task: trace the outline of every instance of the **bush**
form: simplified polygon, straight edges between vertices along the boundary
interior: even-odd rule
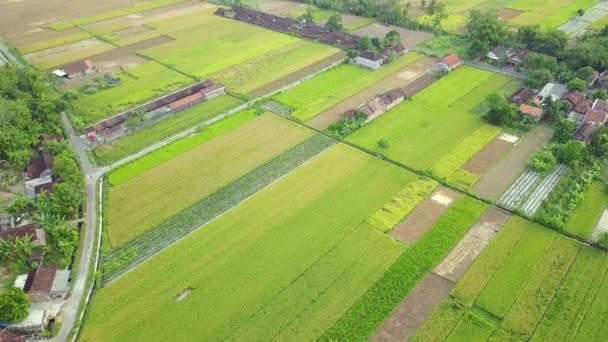
[[[387,149],[390,148],[390,142],[385,138],[381,138],[378,142],[379,147],[383,149]]]
[[[30,301],[28,296],[21,289],[14,287],[9,287],[3,291],[5,292],[0,293],[0,322],[9,323],[19,322],[26,318],[28,314],[28,310],[30,306]]]
[[[585,90],[587,86],[587,82],[579,78],[574,78],[567,83],[567,86],[568,90],[572,91],[576,90],[581,91]]]
[[[528,164],[529,168],[542,173],[547,173],[555,167],[557,161],[550,149],[543,149],[535,154],[535,156],[530,160]]]

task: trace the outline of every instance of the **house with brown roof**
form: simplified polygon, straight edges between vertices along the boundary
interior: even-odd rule
[[[73,79],[81,77],[95,73],[96,69],[94,63],[89,59],[85,59],[87,60],[78,61],[64,66],[52,72],[57,76],[69,79]]]
[[[28,275],[23,289],[33,303],[34,302],[47,301],[53,298],[66,298],[69,288],[70,270],[57,270],[57,266],[53,265],[43,265],[32,271]]]
[[[564,93],[561,98],[563,100],[569,101],[572,105],[574,107],[578,105],[578,104],[586,99],[586,97],[582,92],[578,91],[569,91],[565,93]]]
[[[511,97],[511,101],[518,105],[526,104],[537,96],[538,92],[538,91],[528,87],[526,87],[522,89],[522,90]]]
[[[593,133],[603,125],[606,124],[608,117],[608,101],[596,100],[592,107],[588,110],[583,119],[582,124],[576,131],[572,137],[577,140],[587,143],[591,141]]]
[[[13,240],[17,238],[23,238],[28,235],[33,246],[37,247],[46,245],[46,235],[44,230],[36,224],[29,224],[22,226],[13,228],[0,231],[0,240]]]
[[[521,66],[525,61],[530,53],[529,49],[525,48],[517,52],[511,56],[509,58],[509,65],[514,68],[517,68]]]
[[[595,82],[595,86],[603,89],[608,90],[608,71],[605,71],[600,74]]]
[[[29,178],[32,179],[43,177],[50,177],[53,173],[53,169],[54,157],[52,154],[45,152],[40,152],[37,157],[31,160],[26,169],[26,173]]]
[[[488,52],[486,56],[487,60],[492,63],[496,63],[502,59],[506,59],[509,60],[512,56],[516,55],[518,51],[514,49],[503,46],[498,46],[489,52]]]
[[[405,91],[401,88],[395,88],[386,92],[380,96],[380,99],[385,111],[387,111],[391,109],[404,101],[405,97]]]
[[[372,51],[367,50],[360,52],[358,56],[354,58],[354,62],[359,65],[370,69],[375,70],[379,68],[386,63],[387,59],[385,55]]]
[[[596,126],[594,122],[590,121],[588,122],[584,122],[575,132],[573,136],[574,139],[583,142],[587,144],[591,141],[593,133],[600,127]]]
[[[536,107],[531,106],[526,104],[521,104],[519,107],[519,112],[524,115],[532,117],[538,121],[539,121],[543,118],[544,114],[544,110],[542,108]]]

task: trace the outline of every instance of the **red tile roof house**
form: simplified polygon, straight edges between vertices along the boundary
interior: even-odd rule
[[[90,59],[86,59],[86,60],[75,62],[64,66],[52,72],[59,77],[64,77],[69,79],[73,79],[81,77],[95,73],[96,69],[94,63]]]
[[[539,121],[543,118],[544,114],[544,110],[541,108],[535,107],[525,104],[521,104],[519,108],[519,112],[524,115],[526,115],[534,118],[538,121]]]
[[[511,101],[515,103],[519,106],[519,105],[526,104],[531,100],[535,98],[538,93],[538,91],[530,88],[529,87],[525,87],[525,88],[515,95],[511,97]]]
[[[29,165],[26,168],[26,172],[27,176],[31,179],[47,177],[53,175],[53,168],[54,158],[52,154],[44,152],[41,152],[37,157],[31,160]]]
[[[28,224],[26,225],[1,231],[0,232],[0,240],[13,240],[16,238],[22,238],[26,236],[30,236],[30,240],[33,246],[38,247],[46,245],[46,235],[44,230],[35,224]]]
[[[456,54],[451,54],[449,55],[448,55],[443,58],[441,64],[442,62],[447,70],[448,71],[452,71],[456,69],[463,64],[463,62],[461,58]]]
[[[600,127],[605,124],[608,115],[607,111],[595,108],[597,104],[597,100],[593,107],[586,113],[582,124],[573,135],[574,139],[581,141],[588,144],[591,140],[593,133]],[[603,106],[597,106],[598,108]]]
[[[573,108],[586,99],[585,95],[582,93],[578,91],[569,91],[562,95],[561,99],[564,100],[568,101],[572,104]]]
[[[24,290],[32,302],[38,302],[51,300],[53,298],[66,298],[69,288],[70,271],[66,270],[57,270],[57,266],[53,265],[45,265],[39,267],[28,274],[27,279],[25,283]]]

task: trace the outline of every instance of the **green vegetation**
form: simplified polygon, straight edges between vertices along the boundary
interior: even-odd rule
[[[376,21],[372,18],[361,18],[361,19],[351,23],[344,26],[344,30],[349,31],[355,31],[362,28],[372,24]]]
[[[110,189],[109,212],[108,224],[111,242],[115,246],[119,246],[194,204],[254,169],[266,163],[309,137],[313,132],[292,122],[271,114],[266,114],[172,159],[168,162],[141,173],[137,176]]]
[[[74,27],[75,27],[75,25],[69,22],[64,21],[60,21],[47,26],[47,27],[56,31],[59,31]]]
[[[382,232],[388,232],[397,224],[402,220],[433,192],[438,183],[432,180],[424,178],[421,178],[409,184],[403,189],[396,194],[393,198],[380,209],[373,214],[367,221],[370,224]]]
[[[26,54],[59,46],[67,44],[86,39],[92,37],[91,33],[84,31],[79,31],[72,34],[67,35],[56,38],[17,47],[17,50],[22,54]]]
[[[467,312],[466,308],[457,301],[456,301],[449,298],[442,302],[439,306],[427,319],[425,323],[411,340],[414,342],[439,341],[445,340],[458,324]]]
[[[53,68],[59,66],[94,55],[102,53],[111,50],[116,47],[107,43],[100,42],[94,46],[77,50],[67,51],[63,53],[43,58],[31,64],[39,70],[45,70]]]
[[[582,201],[572,213],[564,227],[564,231],[586,239],[590,238],[592,232],[597,224],[600,217],[608,202],[608,195],[606,185],[598,181],[595,181],[590,184],[588,189],[585,193]]]
[[[121,85],[90,95],[84,95],[79,98],[73,103],[77,115],[75,124],[81,122],[85,124],[89,124],[113,115],[159,96],[175,91],[189,84],[194,82],[194,80],[165,67],[158,63],[151,61],[137,66],[117,75],[121,81]]]
[[[186,0],[153,0],[149,1],[136,3],[128,8],[124,8],[91,16],[81,18],[71,21],[72,24],[80,26],[114,18],[127,15],[146,11],[166,6],[185,1]],[[64,25],[59,24],[55,25],[51,25],[50,27],[56,30],[61,30]]]
[[[370,70],[354,65],[340,65],[282,93],[274,97],[276,101],[280,102],[294,110],[292,114],[297,119],[305,121],[315,116],[324,110],[342,101],[350,96],[379,81],[400,69],[412,63],[423,56],[416,53],[409,53],[404,56],[399,58],[393,62],[375,71]]]
[[[7,323],[15,323],[21,321],[27,317],[30,305],[30,298],[24,293],[22,289],[14,287],[9,287],[0,292],[0,322]]]
[[[479,130],[485,123],[475,114],[452,107],[456,103],[464,108],[472,108],[474,101],[469,93],[476,93],[480,85],[500,87],[509,82],[508,77],[465,66],[451,73],[417,95],[411,100],[401,104],[348,137],[347,140],[385,155],[398,161],[420,170],[427,170],[440,161],[442,157],[446,156],[442,164],[448,165],[450,169],[458,168],[467,161],[463,158],[472,156],[484,147],[483,141],[493,134],[497,134],[495,130],[489,127]],[[467,151],[459,152],[454,158],[448,157],[466,138]],[[380,138],[386,138],[392,145],[387,149],[382,149],[377,145]],[[474,138],[467,139],[476,132],[480,134]],[[484,100],[483,95],[477,99],[479,103]],[[487,81],[492,78],[496,78],[501,81]],[[427,142],[434,141],[433,145]]]
[[[404,250],[404,246],[362,222],[407,184],[415,179],[414,175],[343,145],[336,145],[253,196],[212,222],[109,285],[99,290],[94,299],[81,337],[83,341],[94,341],[100,338],[113,340],[188,339],[194,334],[205,340],[268,340],[274,337],[281,341],[294,336],[309,340],[317,338],[366,292]],[[194,289],[186,298],[178,302],[174,299],[188,287]],[[154,329],[134,329],[138,326],[158,327]],[[185,323],[189,329],[174,329]],[[116,305],[127,302],[131,305]]]
[[[406,250],[372,287],[322,336],[326,340],[363,340],[368,338],[394,309],[414,288],[427,272],[429,272],[462,237],[487,208],[486,204],[468,197],[463,197],[456,202],[431,228],[422,239]]]
[[[596,3],[596,0],[557,0],[552,2],[550,6],[543,0],[513,0],[506,7],[525,12],[510,20],[510,23],[518,26],[527,25],[534,25],[539,24],[546,28],[555,28],[567,21],[572,17],[577,15],[577,9],[587,9]]]
[[[183,111],[165,119],[151,126],[126,136],[111,143],[94,150],[94,154],[99,162],[106,165],[115,162],[157,142],[179,133],[188,129],[238,106],[242,103],[237,99],[231,96],[225,95],[210,100]]]
[[[465,314],[458,324],[450,334],[446,341],[484,341],[491,335],[494,330],[493,326],[481,318],[470,312]]]
[[[218,122],[204,128],[196,135],[181,139],[167,146],[146,155],[126,165],[120,167],[109,174],[109,181],[112,186],[117,186],[165,162],[191,150],[223,134],[239,127],[257,117],[255,109],[240,112]]]
[[[440,56],[444,56],[452,53],[456,53],[461,56],[468,56],[468,45],[467,41],[463,38],[459,36],[451,35],[441,35],[429,40],[424,42],[418,45],[418,46],[429,50],[432,54]]]

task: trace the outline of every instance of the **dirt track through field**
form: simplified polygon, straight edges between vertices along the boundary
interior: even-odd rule
[[[316,129],[322,130],[326,128],[332,123],[337,122],[342,114],[348,110],[357,108],[359,105],[372,99],[377,95],[382,93],[387,90],[394,88],[403,88],[426,73],[436,61],[436,58],[428,57],[424,57],[403,68],[350,97],[344,101],[330,108],[306,122],[307,125]]]
[[[386,320],[382,326],[370,340],[376,342],[381,342],[404,341],[409,340],[422,325],[426,319],[447,296],[456,284],[431,272],[430,271],[414,290],[402,303],[392,315]]]
[[[421,204],[402,222],[397,225],[395,229],[391,232],[391,236],[398,240],[410,245],[416,243],[449,208],[461,195],[461,194],[445,187],[440,187]]]
[[[513,145],[513,143],[507,141],[497,136],[487,145],[463,166],[463,170],[476,175],[482,175],[488,171],[505,156]]]
[[[545,126],[539,125],[531,131],[491,170],[487,173],[473,186],[472,191],[481,197],[489,199],[496,199],[500,197],[519,176],[526,169],[528,160],[541,148],[550,141],[553,135],[553,130]]]
[[[485,248],[509,219],[510,215],[497,208],[489,207],[486,211],[464,237],[440,264],[435,268],[433,272],[453,282],[458,282]]]

